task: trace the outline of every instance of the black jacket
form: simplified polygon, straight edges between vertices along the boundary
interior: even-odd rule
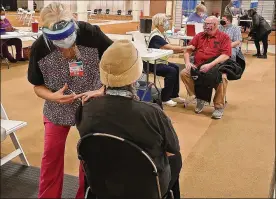
[[[195,87],[195,94],[197,99],[200,99],[206,101],[210,103],[212,95],[212,90],[218,86],[218,84],[222,82],[222,74],[227,74],[227,79],[230,80],[236,80],[240,79],[243,73],[245,68],[245,64],[244,60],[238,58],[237,62],[236,62],[231,59],[229,59],[223,63],[219,64],[218,64],[209,70],[208,72],[204,73],[199,70],[202,65],[212,62],[216,57],[207,61],[199,66],[198,68],[194,69],[192,68],[191,72],[191,76],[194,81]]]
[[[255,39],[260,40],[261,40],[264,35],[270,33],[272,29],[271,28],[271,27],[263,17],[259,15],[255,12],[254,12],[252,16],[252,27],[250,31],[249,36],[253,36]]]

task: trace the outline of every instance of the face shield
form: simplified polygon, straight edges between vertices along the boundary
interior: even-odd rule
[[[54,24],[53,29],[54,30],[51,30],[47,28],[43,28],[42,31],[47,44],[48,44],[47,41],[48,40],[52,41],[54,45],[60,48],[68,49],[72,47],[74,44],[76,40],[77,35],[76,32],[76,26],[75,22],[71,21],[61,21]]]

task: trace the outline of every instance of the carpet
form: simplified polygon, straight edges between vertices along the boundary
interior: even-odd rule
[[[1,167],[1,198],[37,198],[38,192],[38,188],[40,169],[36,167],[27,167],[23,165],[14,163],[13,162],[9,162],[2,166]],[[78,186],[78,178],[74,176],[68,175],[64,175],[63,193],[62,198],[74,198],[77,192]]]

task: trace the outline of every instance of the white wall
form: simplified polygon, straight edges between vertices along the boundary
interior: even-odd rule
[[[145,16],[149,16],[150,14],[150,0],[145,0],[143,1],[144,3],[142,10],[143,8],[143,15]]]
[[[28,8],[29,10],[33,10],[34,6],[33,8],[33,0],[28,0]]]
[[[172,11],[173,1],[167,1],[166,6],[166,15],[171,16],[172,15]]]
[[[133,11],[132,13],[133,17],[133,21],[139,21],[140,19],[140,13],[142,9],[143,11],[144,7],[144,2],[140,0],[134,0],[132,5]]]
[[[106,9],[110,9],[111,13],[113,14],[117,13],[117,10],[122,10],[123,14],[126,9],[126,1],[124,0],[92,0],[92,1],[90,0],[88,8],[92,10],[97,9],[102,9],[104,13]]]
[[[220,13],[222,4],[222,1],[220,0],[205,0],[205,7],[206,5],[208,15],[211,15],[213,11],[215,13]]]

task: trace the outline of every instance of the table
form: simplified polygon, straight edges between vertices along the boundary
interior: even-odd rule
[[[126,32],[127,35],[133,35],[134,33],[141,32],[137,30],[138,31],[134,31]],[[150,33],[141,33],[144,34],[145,37],[149,37],[150,35]]]
[[[147,52],[140,52],[140,55],[143,61],[147,62],[147,85],[149,82],[149,63],[150,61],[154,61],[154,84],[156,84],[156,61],[163,57],[165,57],[173,54],[173,50],[169,50],[155,49],[148,49]]]
[[[186,40],[192,40],[193,38],[193,36],[182,35],[176,34],[177,35],[172,35],[166,37],[173,39]]]
[[[1,39],[9,39],[16,38],[31,37],[36,39],[38,37],[42,34],[42,31],[40,31],[37,33],[36,33],[29,31],[16,31],[12,32],[6,32],[6,34],[1,35]]]
[[[15,38],[20,38],[18,39],[22,38],[33,37],[31,38],[37,39],[41,34],[42,36],[42,31],[40,31],[36,33],[29,31],[22,31],[18,30],[20,31],[8,32],[4,33],[6,34],[1,35],[1,40],[7,40]],[[2,45],[6,42],[1,43],[1,48],[0,53],[1,59],[3,58],[2,49]],[[9,63],[7,59],[5,58],[6,63],[8,64],[8,69],[9,67]]]

